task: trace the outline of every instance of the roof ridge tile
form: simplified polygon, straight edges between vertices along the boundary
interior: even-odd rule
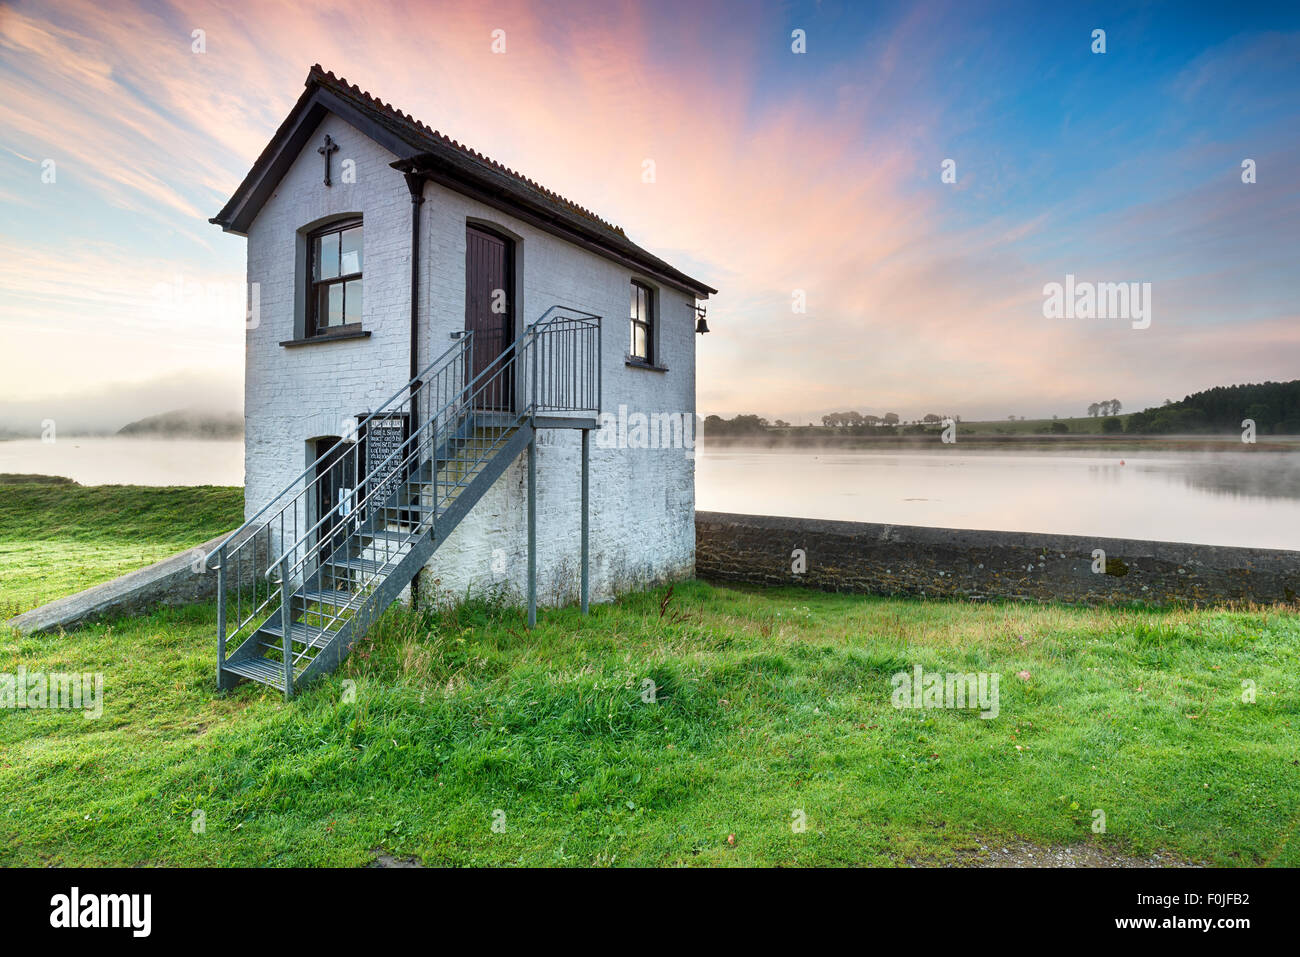
[[[536,181],[492,158],[458,141],[403,112],[341,76],[337,76],[317,63],[310,70],[307,83],[326,81],[333,86],[339,86],[401,120],[435,137],[443,142],[464,153],[556,200],[572,210],[612,230],[622,236],[626,235],[622,228],[600,217],[587,208],[542,185]]]
[[[627,251],[643,258],[651,268],[662,268],[696,288],[711,292],[715,291],[685,275],[655,255],[639,247],[628,238],[623,228],[600,217],[589,209],[544,186],[523,174],[478,151],[385,102],[315,62],[310,68],[301,94],[295,108],[280,126],[275,136],[256,159],[252,170],[223,210],[210,221],[229,229],[235,220],[238,201],[257,173],[268,161],[277,142],[289,127],[298,109],[308,103],[315,89],[325,89],[334,94],[354,99],[361,105],[382,114],[377,120],[406,125],[415,135],[411,145],[434,143],[452,149],[462,156],[506,176],[575,215],[598,225],[631,248]]]

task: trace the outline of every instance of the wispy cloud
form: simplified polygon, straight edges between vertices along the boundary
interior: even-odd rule
[[[0,361],[0,393],[50,381],[53,366],[23,353],[48,346],[49,330],[102,337],[105,309],[123,333],[113,357],[138,369],[129,297],[181,274],[200,282],[226,281],[240,270],[241,246],[207,224],[297,98],[307,66],[316,60],[414,115],[623,225],[632,237],[723,289],[709,312],[715,334],[700,342],[699,404],[704,412],[754,411],[792,418],[848,406],[915,414],[941,407],[967,416],[1061,412],[1100,393],[1120,395],[1130,407],[1219,382],[1286,377],[1300,356],[1288,327],[1298,290],[1281,265],[1297,244],[1296,112],[1296,34],[1263,27],[1165,50],[1158,70],[1146,74],[1121,52],[1107,62],[1079,58],[1068,21],[1046,24],[939,3],[883,8],[871,16],[773,4],[660,10],[629,2],[584,6],[273,3],[250,10],[214,2],[100,5],[72,0],[54,10],[21,3],[0,15],[0,128],[10,154],[0,169],[37,180],[39,159],[55,157],[64,189],[4,193],[10,263],[0,269],[16,349]],[[1099,280],[1153,280],[1160,313],[1146,332],[1043,320],[1041,287],[1071,272]],[[173,327],[153,361],[175,363],[196,342],[238,371],[241,327],[234,314],[228,330]],[[1260,161],[1261,182],[1247,188],[1233,172],[1242,155]],[[809,26],[809,54],[789,52],[791,21]],[[958,183],[940,183],[940,161],[956,158]],[[491,30],[506,30],[507,54],[491,53]],[[796,289],[807,294],[808,314],[790,311]],[[1111,84],[1136,90],[1133,103],[1117,102]],[[203,30],[207,53],[191,53],[192,31]],[[644,161],[654,161],[656,182],[642,183]],[[1263,81],[1262,100],[1240,101]]]

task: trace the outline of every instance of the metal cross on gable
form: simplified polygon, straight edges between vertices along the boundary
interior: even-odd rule
[[[324,142],[324,145],[318,149],[318,153],[322,154],[324,158],[324,184],[328,187],[332,186],[330,171],[330,154],[339,150],[339,146],[332,139],[330,135],[326,134]]]

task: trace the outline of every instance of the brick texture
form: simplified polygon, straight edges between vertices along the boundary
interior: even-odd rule
[[[770,585],[799,585],[833,591],[985,600],[1000,599],[1098,604],[1142,603],[1155,605],[1236,602],[1294,602],[1300,587],[1300,552],[1046,534],[965,530],[701,512],[696,515],[697,572],[702,579]],[[805,552],[806,569],[799,575],[793,571],[795,548]],[[1106,572],[1095,573],[1093,551],[1104,550]]]
[[[261,285],[261,322],[248,332],[246,356],[246,508],[251,516],[311,461],[314,438],[341,435],[345,418],[375,408],[409,378],[410,197],[402,175],[389,167],[394,157],[341,119],[328,115],[262,209],[248,231],[248,279]],[[420,309],[422,363],[444,351],[465,322],[465,223],[479,221],[516,238],[516,328],[558,303],[603,316],[603,409],[695,415],[693,297],[660,286],[657,359],[669,372],[626,368],[629,284],[636,273],[439,185],[428,184],[421,214]],[[694,460],[688,449],[598,449],[594,433],[591,445],[591,579],[593,600],[605,599],[633,587],[689,576],[694,568]],[[297,234],[306,225],[336,213],[361,213],[364,223],[364,327],[371,337],[288,349],[278,344],[294,337]],[[421,580],[456,594],[497,588],[520,598],[526,575],[526,467],[521,455],[432,558]],[[540,435],[537,468],[539,601],[557,604],[577,597],[580,551],[580,433],[548,429]],[[327,132],[337,144],[332,188],[324,187],[318,146]],[[356,183],[341,182],[344,160],[355,162]]]

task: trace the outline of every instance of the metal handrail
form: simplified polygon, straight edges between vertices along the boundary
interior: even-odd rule
[[[570,307],[557,304],[548,308],[544,313],[531,323],[527,324],[525,330],[525,335],[540,327],[556,320],[575,317],[557,316],[553,318],[549,318],[554,311],[563,310],[577,314],[578,319],[594,320],[598,325],[602,317],[596,314]]]
[[[503,370],[493,370],[491,366],[505,359],[507,364],[513,360],[512,349],[508,349],[497,356],[458,393],[456,399],[449,402],[432,414],[430,422],[435,423],[448,410],[463,404],[462,398],[471,394],[479,380]],[[290,547],[286,548],[269,564],[265,574],[269,576],[282,560],[307,541],[332,517],[328,514],[300,536]],[[358,489],[371,481],[387,464],[391,459],[417,438],[420,432],[424,431],[423,425],[368,473],[357,481]],[[351,508],[359,510],[378,489],[385,487],[389,478],[411,464],[409,452],[400,464],[386,475],[384,480],[374,484],[374,488],[359,501],[351,503]],[[419,446],[427,444],[422,441]]]
[[[262,547],[267,554],[275,547],[282,547],[287,532],[297,535],[299,515],[306,519],[312,493],[322,495],[324,479],[329,470],[320,470],[324,457],[319,455],[305,473],[301,473],[235,535],[255,526],[255,531],[231,548],[223,542],[214,552],[217,556],[219,608],[219,654],[223,663],[227,639],[242,640],[256,631],[262,614],[279,597],[283,600],[282,589],[267,589],[264,595],[259,584],[267,567],[258,560],[258,539],[264,539]],[[461,389],[455,380],[463,376],[464,363],[473,361],[473,336],[468,334],[422,370],[423,379],[414,379],[374,411],[362,417],[355,433],[378,418],[398,413],[416,416],[420,404],[448,388],[457,394]],[[235,616],[233,629],[227,635],[225,605],[228,595],[233,595]],[[360,445],[353,444],[340,455],[345,463],[351,457],[355,476]],[[318,472],[314,479],[303,481],[314,467]],[[244,612],[244,599],[248,597],[248,611]]]
[[[410,398],[412,386],[419,387],[421,380],[455,351],[466,349],[473,334],[473,330],[466,330],[462,337],[437,358],[432,361],[415,377],[405,384],[382,404],[358,422],[354,431],[359,434],[362,427],[381,414],[389,414],[393,410],[389,407],[401,397]],[[313,472],[325,456],[319,456],[289,482],[283,490],[275,496],[255,514],[227,536],[206,556],[205,563],[210,563],[212,558],[221,550],[241,534],[254,525],[261,516],[265,514],[301,480]]]
[[[525,328],[523,347],[533,346],[531,366],[523,366],[525,376],[531,374],[529,400],[532,411],[600,412],[602,398],[601,351],[603,346],[601,316],[571,307],[554,305]],[[559,374],[544,375],[538,367],[540,358],[546,361],[551,373],[557,365]],[[539,393],[544,378],[549,388],[545,400]],[[594,345],[580,334],[594,329]],[[550,339],[544,343],[539,339],[544,334],[550,334]],[[561,348],[554,348],[555,339],[562,339]],[[571,394],[571,401],[565,402],[559,398]],[[586,398],[585,402],[576,401],[579,393]],[[579,377],[585,375],[586,381],[579,383]],[[553,314],[562,311],[569,315]]]
[[[465,479],[449,484],[440,491],[434,473],[433,504],[428,519],[418,519],[411,523],[414,527],[395,548],[389,544],[385,549],[385,561],[373,572],[362,576],[356,590],[361,600],[336,609],[332,615],[316,612],[316,622],[312,627],[327,629],[340,620],[345,612],[361,613],[372,600],[367,592],[371,585],[386,573],[382,571],[392,560],[393,553],[436,527],[436,520],[454,490],[466,484]],[[459,415],[472,416],[477,409],[474,401],[502,381],[513,371],[509,358],[492,375],[475,377],[483,380],[471,391],[462,391],[467,401],[456,406]],[[497,433],[486,449],[480,448],[477,457],[457,459],[462,470],[474,471],[480,463],[496,454],[504,439],[526,416],[526,411],[517,412],[509,425],[496,427]],[[306,561],[320,550],[314,546],[296,563],[290,566],[287,553],[268,569],[267,576],[279,567],[281,592],[286,581],[292,582],[295,571],[305,565]],[[398,475],[412,457],[419,455],[432,439],[412,450],[393,472]],[[367,534],[357,527],[337,547],[345,551],[353,539]],[[292,656],[292,664],[296,663],[306,656],[308,649],[306,645],[302,650]],[[381,509],[403,511],[405,504],[381,505]],[[314,574],[320,575],[322,570],[319,566]]]
[[[304,597],[304,626],[325,631],[348,614],[359,613],[371,606],[379,593],[370,586],[387,576],[408,545],[431,533],[459,491],[475,482],[480,467],[498,454],[518,426],[541,411],[599,412],[601,387],[601,316],[556,304],[524,328],[520,338],[473,374],[473,333],[468,331],[394,395],[355,424],[355,434],[376,419],[406,414],[410,427],[408,436],[360,477],[360,444],[321,455],[257,513],[218,545],[207,559],[217,556],[219,660],[224,665],[227,640],[255,640],[283,655],[286,689],[290,692],[296,665],[323,647],[290,635],[296,614],[290,607],[300,588]],[[325,477],[341,465],[352,487],[316,521],[310,521],[311,502],[332,487]],[[309,604],[313,577],[317,590],[336,589],[339,575],[349,576],[344,590],[357,593],[343,605]],[[258,637],[264,611],[280,599],[281,642]],[[340,574],[324,556],[336,554],[375,562],[374,567],[356,565]],[[236,627],[227,635],[226,600],[232,574]],[[447,449],[445,475],[439,471],[441,441]],[[254,526],[257,532],[229,549],[230,543]],[[257,539],[263,538],[265,554],[259,562]],[[247,614],[241,605],[251,589]],[[299,516],[308,527],[299,535]],[[418,485],[409,479],[419,472]]]

